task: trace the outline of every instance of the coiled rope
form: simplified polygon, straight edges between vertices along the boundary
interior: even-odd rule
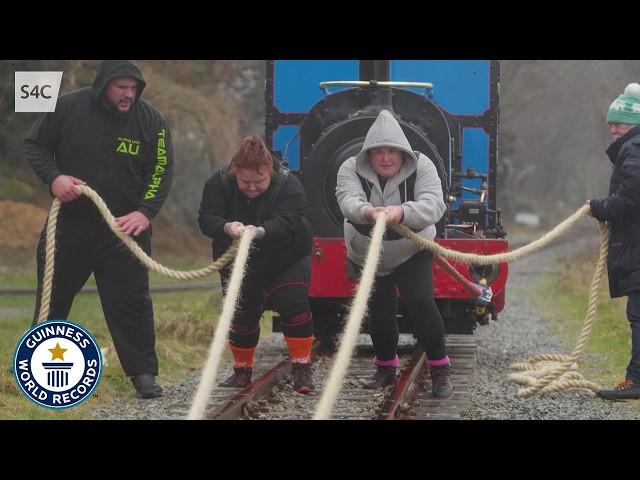
[[[608,233],[605,225],[599,222],[600,234],[599,256],[591,283],[586,317],[576,345],[570,355],[546,354],[535,356],[524,362],[513,364],[511,368],[526,372],[510,374],[509,379],[529,386],[518,391],[518,396],[528,396],[572,389],[582,389],[593,393],[600,389],[598,385],[585,379],[575,369],[575,363],[585,347],[595,319],[598,290],[604,270],[608,248]],[[317,407],[314,419],[326,419],[330,416],[352,354],[356,336],[365,313],[375,276],[375,267],[379,259],[382,245],[381,240],[384,230],[380,225],[382,214],[377,219],[358,288],[352,304],[337,358],[326,384],[325,391]],[[465,264],[488,265],[515,261],[536,253],[572,228],[579,220],[588,215],[589,206],[585,205],[540,238],[514,251],[491,255],[481,255],[459,252],[445,248],[435,242],[421,237],[403,225],[390,225],[393,230],[411,240],[423,249],[450,260]]]
[[[576,389],[588,390],[593,394],[602,388],[597,384],[587,380],[579,373],[575,371],[578,358],[584,349],[592,329],[597,307],[599,286],[605,269],[609,239],[608,232],[604,224],[599,223],[600,235],[599,257],[592,278],[589,292],[587,312],[584,323],[576,344],[571,355],[545,354],[532,357],[526,361],[513,364],[511,368],[522,371],[524,373],[513,373],[508,377],[514,381],[529,386],[518,390],[518,396],[530,396],[536,394],[543,394],[565,390]]]

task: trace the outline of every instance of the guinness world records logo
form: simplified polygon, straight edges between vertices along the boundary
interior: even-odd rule
[[[24,395],[41,406],[54,409],[70,408],[86,400],[96,388],[102,375],[102,360],[100,348],[91,334],[80,325],[66,320],[50,320],[39,324],[24,334],[16,348],[13,366],[17,383]]]

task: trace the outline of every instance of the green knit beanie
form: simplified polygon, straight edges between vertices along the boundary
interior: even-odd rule
[[[636,83],[630,83],[625,89],[623,94],[620,95],[610,106],[607,116],[607,123],[617,123],[637,125],[640,124],[640,84]]]

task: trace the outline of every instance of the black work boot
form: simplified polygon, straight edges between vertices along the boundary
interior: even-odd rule
[[[597,392],[597,396],[604,399],[616,401],[623,400],[635,400],[640,399],[640,383],[637,383],[630,380],[624,380],[613,389],[607,390],[601,390]]]
[[[163,395],[163,389],[156,383],[154,374],[140,374],[135,376],[131,379],[135,388],[136,388],[138,398],[145,399],[150,399],[160,397]]]
[[[450,375],[450,365],[448,364],[438,366],[430,366],[430,374],[432,382],[432,392],[434,397],[439,398],[447,398],[452,395],[454,388],[451,382]]]
[[[243,388],[247,386],[251,383],[252,372],[252,368],[242,367],[235,367],[233,375],[223,382],[219,382],[219,386],[227,388]]]
[[[313,382],[312,376],[311,363],[307,364],[295,362],[292,367],[292,372],[294,383],[294,388],[297,392],[302,393],[309,393],[315,389]]]
[[[378,365],[375,374],[366,382],[362,385],[366,389],[376,389],[381,388],[394,383],[396,378],[396,367],[382,366]]]

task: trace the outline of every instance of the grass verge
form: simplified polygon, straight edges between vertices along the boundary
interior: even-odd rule
[[[544,319],[549,323],[552,333],[571,351],[574,347],[584,323],[591,280],[597,259],[597,249],[582,253],[560,265],[556,273],[541,280],[534,290],[537,303]],[[596,318],[588,341],[579,361],[580,372],[587,378],[605,387],[612,387],[624,378],[625,370],[630,358],[631,346],[631,335],[626,314],[626,297],[615,299],[609,298],[608,283],[605,270],[604,278],[600,285]]]
[[[91,419],[90,410],[117,400],[128,402],[136,401],[135,393],[130,381],[123,372],[114,349],[112,339],[105,322],[98,295],[78,295],[69,316],[70,320],[81,324],[93,334],[101,348],[107,348],[106,366],[100,383],[92,397],[77,407],[63,410],[52,410],[41,407],[27,399],[18,388],[14,376],[9,370],[17,343],[31,324],[35,300],[32,296],[0,296],[0,419]],[[201,281],[211,281],[211,291],[191,291],[153,294],[156,329],[156,346],[159,359],[160,383],[176,381],[195,369],[200,368],[205,359],[219,313],[221,297],[217,273]],[[8,272],[0,272],[0,286],[36,285],[33,265],[20,269],[16,268]],[[187,269],[201,267],[202,259],[192,263],[180,260],[172,264],[170,258],[163,258],[165,264]],[[151,282],[157,279],[153,273]]]

